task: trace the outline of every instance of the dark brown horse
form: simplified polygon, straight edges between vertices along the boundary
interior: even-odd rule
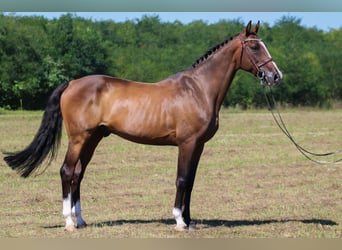
[[[56,154],[60,140],[61,130],[63,119],[68,139],[68,148],[63,165],[60,170],[62,184],[63,206],[63,215],[66,221],[66,230],[71,231],[76,229],[71,215],[75,214],[77,227],[87,226],[81,215],[80,192],[80,185],[86,169],[96,147],[102,138],[112,133],[134,142],[139,143],[157,145],[169,145],[178,146],[179,151],[176,184],[176,194],[173,212],[176,222],[176,230],[183,230],[189,226],[191,221],[190,212],[190,200],[197,167],[205,143],[215,135],[219,125],[219,113],[222,102],[228,90],[236,72],[240,69],[250,72],[261,79],[263,83],[272,86],[278,84],[282,78],[282,74],[275,64],[261,39],[257,35],[259,24],[252,28],[250,21],[244,31],[212,48],[191,67],[155,84],[149,84],[100,75],[93,75],[81,78],[61,85],[54,90],[48,102],[39,130],[30,145],[23,151],[8,155],[4,158],[10,167],[16,170],[24,177],[29,176],[43,161],[48,155],[51,161]]]

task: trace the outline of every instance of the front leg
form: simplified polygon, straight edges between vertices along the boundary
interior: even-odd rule
[[[191,193],[195,177],[197,167],[204,145],[197,145],[195,141],[190,142],[179,146],[178,163],[176,185],[177,190],[176,193],[175,205],[173,210],[173,214],[177,223],[175,229],[179,231],[183,231],[189,227],[191,221],[190,214],[190,201]]]
[[[195,179],[197,169],[200,158],[204,148],[204,144],[201,144],[196,146],[194,153],[191,160],[191,166],[189,170],[188,177],[188,183],[187,183],[184,195],[183,202],[183,209],[182,213],[184,220],[187,225],[189,229],[194,229],[195,225],[193,224],[192,223],[190,213],[190,207],[191,195]]]

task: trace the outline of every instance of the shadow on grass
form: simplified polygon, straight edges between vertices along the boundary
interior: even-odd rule
[[[280,223],[297,222],[307,224],[318,224],[323,225],[334,226],[339,225],[335,221],[320,219],[305,219],[301,220],[293,219],[288,219],[284,220],[195,220],[195,224],[211,227],[235,227],[244,226],[263,225],[276,223]],[[114,226],[126,224],[140,224],[159,223],[169,225],[175,224],[175,219],[146,220],[141,220],[137,219],[135,220],[124,220],[108,221],[90,224],[90,226],[100,227],[107,226]]]
[[[339,225],[335,221],[322,219],[286,219],[278,220],[273,219],[269,220],[197,220],[195,221],[197,225],[204,225],[204,227],[232,227],[230,228],[236,227],[247,226],[262,225],[280,223],[297,222],[307,224],[318,224],[324,226],[335,226]],[[100,222],[88,224],[88,226],[93,227],[107,227],[118,226],[126,224],[144,224],[157,223],[169,225],[175,225],[175,219],[164,219],[150,220],[134,219],[129,220],[117,220]],[[47,229],[56,228],[60,228],[65,227],[62,225],[55,225],[49,226],[42,227]]]

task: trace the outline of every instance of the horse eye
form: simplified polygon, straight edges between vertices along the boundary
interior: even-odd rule
[[[250,48],[255,51],[258,50],[259,50],[259,45],[257,44],[253,44],[255,45],[251,45]]]

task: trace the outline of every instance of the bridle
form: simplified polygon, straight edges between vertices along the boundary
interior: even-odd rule
[[[268,58],[264,61],[263,62],[259,62],[246,46],[246,44],[250,41],[256,41],[260,43],[264,43],[263,42],[261,39],[255,38],[251,38],[243,39],[241,33],[239,36],[242,46],[240,58],[240,65],[242,64],[242,60],[244,51],[245,51],[250,61],[253,65],[257,72],[257,77],[261,79],[262,80],[264,80],[265,73],[260,68],[267,64],[273,61],[273,59],[268,53]],[[264,47],[266,47],[265,44]]]

